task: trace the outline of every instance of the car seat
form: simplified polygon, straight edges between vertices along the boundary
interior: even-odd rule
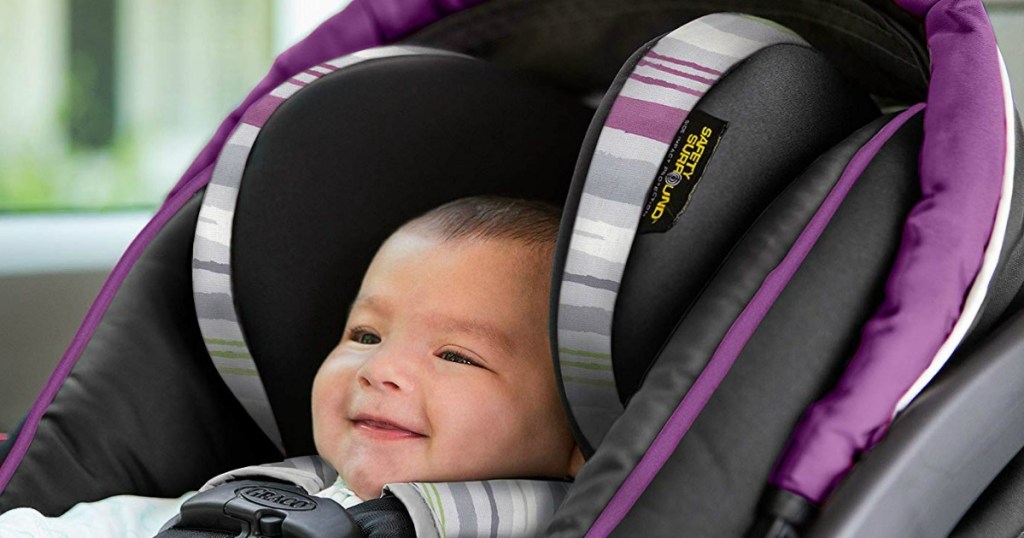
[[[739,16],[715,16],[642,44],[710,10],[690,2],[624,6],[606,2],[494,2],[470,6],[356,2],[278,60],[269,76],[223,126],[116,268],[46,390],[9,443],[0,476],[0,509],[29,505],[55,515],[76,502],[122,493],[177,495],[227,468],[311,453],[307,390],[319,361],[340,335],[342,314],[375,247],[399,222],[449,199],[481,191],[566,201],[551,309],[559,381],[588,462],[547,528],[551,536],[623,534],[734,536],[745,532],[851,534],[927,535],[1024,526],[1007,505],[1020,478],[1013,464],[964,518],[964,513],[1021,446],[1013,404],[1020,404],[1012,314],[1018,309],[1020,216],[1013,110],[981,4],[909,6],[917,17],[927,13],[933,72],[930,79],[921,27],[892,5],[843,2],[810,6],[733,2],[727,7],[768,17],[797,33]],[[815,449],[821,415],[844,417],[845,397],[879,385],[855,375],[896,376],[863,355],[872,347],[927,350],[924,367],[904,377],[895,396],[867,415],[884,417],[846,446]],[[229,302],[204,307],[192,294],[192,246],[198,222],[231,234]],[[450,54],[428,53],[351,65],[314,83],[332,57],[395,40],[458,51],[500,64],[504,69]],[[199,213],[199,189],[210,195],[244,141],[251,144],[233,218]],[[880,346],[869,334],[892,335],[907,304],[948,316],[939,334],[910,333],[908,347]],[[907,391],[934,376],[932,359],[951,331],[964,343],[943,375],[884,432]],[[914,293],[954,295],[957,304],[917,305],[900,295],[949,262],[951,278]],[[839,461],[840,474],[809,473],[827,487],[804,488],[808,461]],[[707,139],[691,168],[676,169],[690,136]],[[896,502],[903,476],[939,484]],[[214,330],[232,316],[246,329],[242,338]],[[950,446],[970,426],[987,442]],[[878,441],[877,445],[832,494],[852,461]],[[443,94],[461,91],[477,99],[444,105]],[[597,91],[607,93],[595,112],[580,105]],[[685,174],[697,187],[677,198],[673,194]],[[913,507],[937,504],[944,508],[940,518]],[[957,239],[935,248],[928,233]],[[967,422],[952,418],[965,404],[973,414]],[[922,446],[940,450],[921,464]],[[868,95],[892,113],[880,116]],[[276,113],[266,104],[288,97]],[[964,64],[977,74],[965,85]],[[938,224],[914,225],[939,213]]]

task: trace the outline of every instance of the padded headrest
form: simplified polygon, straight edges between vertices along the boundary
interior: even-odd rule
[[[724,157],[736,121],[727,108],[717,115],[706,110],[726,80],[718,81],[684,117],[664,161],[649,161],[654,182],[646,198],[632,192],[638,225],[622,230],[608,216],[584,213],[585,204],[614,199],[605,192],[588,192],[604,140],[610,134],[619,97],[600,111],[594,123],[605,122],[588,168],[579,168],[568,205],[577,199],[576,222],[564,225],[562,292],[558,304],[558,351],[565,392],[585,448],[595,449],[550,527],[566,535],[651,534],[735,536],[750,528],[763,484],[770,483],[760,504],[774,530],[804,525],[866,451],[878,443],[900,411],[921,392],[969,334],[982,339],[1021,288],[1020,189],[1014,179],[1015,137],[1007,80],[996,51],[986,58],[976,94],[966,90],[962,72],[974,52],[987,49],[988,23],[980,6],[929,12],[930,41],[935,59],[928,101],[867,123],[811,163],[782,190],[741,236],[729,238],[695,216],[704,205],[721,204],[715,215],[726,223],[749,216],[732,212],[732,200],[751,187],[712,173],[735,162],[756,166],[743,158],[771,140],[760,138]],[[755,21],[726,14],[698,20],[685,40],[696,49],[705,49],[709,35],[744,46]],[[652,201],[670,207],[680,181],[671,159],[700,180],[671,229],[653,225]],[[712,251],[701,243],[709,237],[722,240],[728,256],[709,260],[708,274],[689,290],[675,282],[700,273],[693,261]],[[596,280],[600,265],[588,259],[573,268],[576,244],[591,257],[617,261],[620,280]],[[660,334],[646,311],[659,305],[676,307]],[[763,48],[726,74],[734,77],[776,46]],[[642,143],[618,144],[620,160],[642,152]],[[731,188],[706,195],[712,177]],[[707,67],[697,60],[669,57],[679,63]],[[650,354],[635,353],[651,337]],[[750,87],[764,92],[763,76]],[[640,244],[651,245],[644,263]],[[801,114],[804,102],[790,108],[792,114]],[[669,259],[661,272],[648,268]],[[624,308],[637,296],[634,311]],[[565,346],[571,338],[582,347]]]
[[[561,205],[592,110],[554,90],[472,58],[424,49],[390,47],[368,50],[318,66],[291,80],[248,111],[219,158],[199,219],[194,267],[197,312],[206,343],[220,373],[272,439],[278,429],[287,455],[314,453],[309,415],[311,382],[320,363],[341,337],[347,309],[378,245],[401,224],[431,208],[457,198],[484,193],[546,200]]]
[[[735,243],[771,200],[819,155],[879,113],[867,95],[849,83],[818,53],[793,34],[765,20],[720,13],[698,19],[646,45],[625,64],[598,111],[587,138],[567,204],[556,268],[561,274],[552,299],[557,310],[556,353],[564,391],[585,455],[595,448],[637,388],[668,335]]]

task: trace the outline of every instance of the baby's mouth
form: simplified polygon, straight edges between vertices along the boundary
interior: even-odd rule
[[[411,439],[422,438],[427,436],[402,425],[387,420],[383,418],[364,415],[357,415],[351,419],[355,429],[372,437],[385,440]]]

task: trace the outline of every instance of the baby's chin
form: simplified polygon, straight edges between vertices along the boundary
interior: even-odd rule
[[[380,497],[384,486],[388,484],[421,481],[429,481],[424,473],[417,473],[401,470],[393,466],[361,465],[353,465],[348,467],[344,466],[338,468],[340,474],[347,487],[355,493],[360,499],[368,500]]]
[[[430,472],[423,470],[406,469],[400,470],[393,467],[385,469],[370,469],[364,467],[343,471],[341,476],[347,487],[355,493],[360,499],[367,500],[378,498],[382,495],[384,486],[391,484],[418,482],[445,482],[492,478],[483,476]]]
[[[384,484],[388,483],[388,477],[353,466],[343,466],[335,466],[340,477],[348,489],[355,493],[361,499],[368,500],[380,497]]]

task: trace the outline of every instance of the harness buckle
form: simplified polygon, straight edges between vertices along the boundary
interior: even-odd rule
[[[207,530],[218,535],[228,532],[239,538],[362,538],[363,534],[350,515],[338,504],[332,500],[314,497],[295,485],[278,482],[247,480],[239,480],[225,483],[194,496],[182,504],[180,514],[163,526],[158,537],[171,529]]]

